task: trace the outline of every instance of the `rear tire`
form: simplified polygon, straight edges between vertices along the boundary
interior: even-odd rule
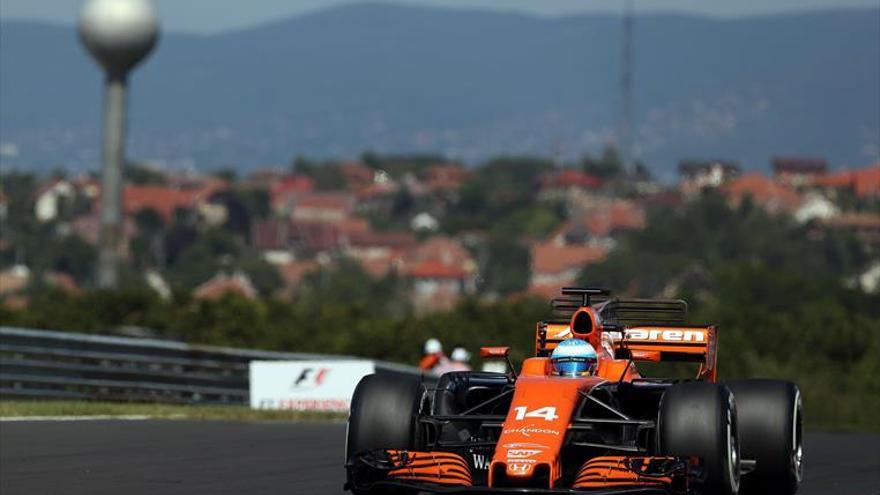
[[[743,458],[757,461],[756,469],[743,477],[743,493],[748,495],[769,494],[791,495],[796,492],[803,476],[803,451],[802,404],[800,392],[794,384],[786,381],[765,379],[752,379],[728,382],[729,386],[735,397],[738,411]]]
[[[717,495],[736,495],[739,489],[740,475],[739,437],[737,427],[737,412],[733,395],[725,385],[695,382],[675,385],[666,390],[660,402],[657,427],[657,440],[661,455],[688,457],[697,456],[701,458],[703,471],[702,476],[706,493]]]
[[[417,419],[425,392],[425,388],[418,378],[393,375],[383,375],[373,374],[365,377],[359,382],[352,397],[350,414],[348,422],[346,448],[346,459],[351,459],[352,455],[368,450],[385,449],[414,450],[419,446]]]

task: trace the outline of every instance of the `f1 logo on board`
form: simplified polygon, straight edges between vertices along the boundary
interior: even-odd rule
[[[531,465],[523,463],[508,463],[508,469],[513,473],[523,474],[527,472],[531,469]]]
[[[626,340],[651,341],[678,342],[706,342],[706,334],[704,330],[700,329],[659,329],[637,328],[625,330],[624,336]]]
[[[330,371],[330,368],[319,368],[307,367],[302,369],[300,374],[291,386],[291,389],[299,389],[320,387],[326,379]]]

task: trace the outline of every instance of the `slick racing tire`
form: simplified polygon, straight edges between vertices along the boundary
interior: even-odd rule
[[[372,374],[365,377],[359,382],[353,394],[347,431],[346,458],[350,460],[353,454],[375,449],[390,449],[413,450],[419,447],[417,418],[425,392],[425,387],[418,378],[405,376]]]
[[[658,447],[662,455],[689,457],[696,456],[701,457],[702,475],[705,493],[716,495],[734,495],[738,493],[740,482],[740,469],[739,438],[737,426],[737,412],[733,395],[727,387],[719,384],[694,382],[675,385],[666,390],[661,399],[657,423]]]
[[[795,494],[803,477],[803,443],[801,395],[797,387],[791,382],[767,379],[734,380],[728,383],[736,401],[741,439],[741,458],[757,461],[755,470],[743,476],[743,488],[740,492],[746,495],[771,494],[790,495]]]

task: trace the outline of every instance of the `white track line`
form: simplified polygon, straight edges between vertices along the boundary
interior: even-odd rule
[[[0,417],[0,422],[5,422],[52,421],[59,422],[82,421],[113,420],[134,421],[151,419],[152,417],[148,415],[92,415],[90,416],[22,416]]]

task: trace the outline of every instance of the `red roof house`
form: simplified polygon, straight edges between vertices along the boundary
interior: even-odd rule
[[[576,281],[578,273],[584,266],[601,261],[605,258],[607,250],[601,247],[585,245],[570,246],[552,242],[542,242],[531,245],[531,280],[529,289],[530,293],[546,296],[556,295],[561,287],[573,285]]]
[[[863,199],[880,197],[880,161],[870,167],[852,170],[845,170],[823,176],[816,177],[812,182],[812,185],[822,187],[837,189],[846,189],[850,191],[857,197]]]
[[[125,215],[132,215],[143,209],[150,209],[155,210],[166,224],[172,223],[177,209],[195,209],[200,203],[207,202],[212,195],[226,188],[226,184],[221,181],[206,181],[195,187],[187,187],[183,188],[152,185],[127,185],[123,191],[123,210]]]
[[[376,170],[357,162],[347,162],[338,166],[345,180],[349,190],[357,190],[372,184],[374,181]]]
[[[214,300],[219,299],[228,294],[234,294],[249,299],[256,299],[258,294],[249,277],[240,271],[232,275],[222,274],[218,274],[213,277],[196,288],[193,292],[193,298],[197,300]]]
[[[271,209],[278,214],[284,216],[289,215],[299,197],[313,192],[315,187],[314,181],[310,177],[302,175],[287,175],[276,181],[270,182],[268,191],[270,196]]]
[[[412,251],[406,262],[406,274],[413,283],[413,292],[412,301],[417,311],[422,312],[451,308],[462,296],[475,292],[477,266],[467,250],[454,240],[444,236],[436,236],[421,244]]]
[[[296,260],[290,262],[281,264],[276,266],[284,284],[278,295],[287,298],[292,298],[298,291],[304,277],[309,274],[321,269],[320,263],[315,260]]]
[[[616,200],[603,207],[590,210],[564,222],[551,237],[558,244],[580,244],[609,238],[622,231],[643,229],[646,223],[646,217],[644,209],[629,200]]]
[[[465,181],[471,176],[471,172],[459,164],[439,164],[428,167],[423,174],[423,183],[426,190],[432,192],[458,190]]]
[[[542,190],[551,189],[567,189],[571,188],[594,189],[601,187],[602,183],[601,179],[593,175],[578,170],[568,169],[563,170],[542,176],[539,180],[540,184]]]
[[[732,206],[737,207],[748,197],[756,204],[772,214],[793,212],[803,201],[801,196],[789,186],[772,180],[758,173],[750,173],[734,180],[722,188],[722,192],[726,195]]]
[[[346,220],[354,213],[355,199],[353,195],[345,193],[313,193],[297,198],[292,213],[293,220],[299,222],[309,222],[340,223]]]

